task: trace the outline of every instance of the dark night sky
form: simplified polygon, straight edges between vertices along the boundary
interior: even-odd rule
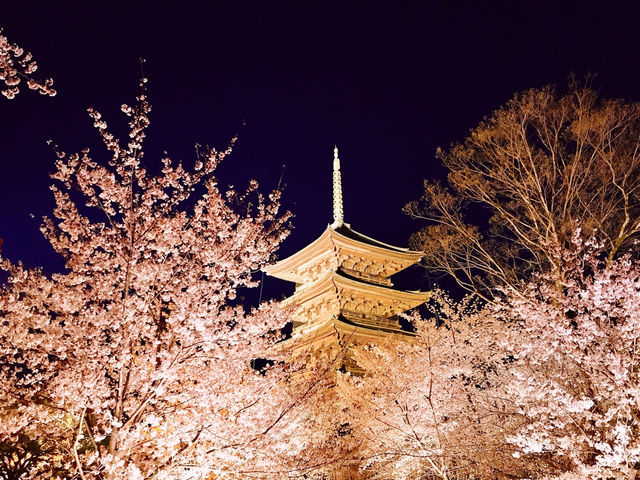
[[[275,2],[131,2],[131,6],[109,1],[0,3],[0,24],[9,38],[33,53],[40,64],[39,76],[54,76],[58,96],[49,99],[26,91],[11,101],[0,98],[0,232],[6,257],[54,271],[62,265],[38,231],[41,216],[51,212],[53,203],[48,187],[54,155],[44,142],[50,138],[67,151],[77,151],[87,145],[104,157],[85,111],[89,105],[101,110],[109,123],[123,131],[126,124],[118,108],[135,97],[138,74],[137,57],[145,57],[153,107],[146,159],[155,162],[164,149],[174,158],[192,162],[195,142],[223,147],[236,132],[240,135],[237,148],[218,171],[222,183],[244,186],[250,177],[258,179],[265,191],[276,187],[284,163],[284,205],[295,213],[295,231],[282,247],[280,257],[287,256],[316,238],[331,220],[331,165],[333,144],[339,145],[342,164],[346,220],[357,230],[391,244],[406,245],[409,234],[420,226],[400,213],[403,204],[420,196],[422,179],[443,177],[444,172],[434,157],[435,148],[464,138],[469,129],[518,91],[551,83],[563,86],[569,74],[597,73],[596,84],[604,95],[636,100],[640,97],[638,12],[611,2],[454,2],[371,2]],[[275,280],[266,281],[269,294],[283,286]]]

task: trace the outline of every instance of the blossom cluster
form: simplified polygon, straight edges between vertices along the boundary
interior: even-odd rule
[[[13,99],[19,92],[19,84],[25,81],[29,89],[37,91],[44,95],[54,96],[57,92],[53,88],[53,80],[50,78],[43,80],[36,80],[31,75],[36,72],[38,66],[31,53],[25,52],[23,48],[14,43],[9,42],[0,29],[0,81],[4,83],[5,87],[1,92],[7,99]]]

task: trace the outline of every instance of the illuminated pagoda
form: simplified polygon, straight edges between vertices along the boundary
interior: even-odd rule
[[[296,283],[295,293],[285,301],[294,307],[292,337],[287,342],[295,350],[313,351],[336,348],[340,345],[358,343],[374,343],[382,338],[405,338],[412,335],[401,328],[397,315],[428,301],[430,292],[395,290],[389,277],[418,262],[423,253],[386,244],[357,232],[344,222],[340,164],[337,146],[334,150],[333,173],[333,221],[317,239],[301,250],[265,269],[268,275]],[[341,366],[354,373],[363,373],[349,358],[348,349]]]

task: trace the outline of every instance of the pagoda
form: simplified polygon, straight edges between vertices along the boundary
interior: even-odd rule
[[[303,249],[265,269],[267,275],[296,283],[295,293],[284,302],[294,307],[292,337],[285,342],[295,351],[310,351],[325,350],[356,344],[367,344],[390,338],[401,340],[410,337],[411,333],[401,328],[398,315],[427,301],[430,296],[429,292],[399,290],[394,288],[389,277],[417,263],[421,258],[423,253],[386,244],[353,230],[350,225],[344,222],[340,163],[337,146],[334,150],[333,171],[333,221],[317,239]],[[364,373],[352,360],[346,347],[341,367],[355,374]]]

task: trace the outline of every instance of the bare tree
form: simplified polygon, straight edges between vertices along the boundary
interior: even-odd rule
[[[534,271],[549,271],[560,282],[564,267],[549,253],[551,248],[569,248],[574,230],[580,228],[585,237],[594,236],[604,243],[609,261],[630,248],[640,229],[640,104],[600,98],[588,80],[582,85],[572,80],[566,93],[560,94],[551,86],[521,92],[479,124],[462,143],[453,144],[448,150],[438,149],[437,156],[449,170],[448,188],[437,182],[425,181],[425,191],[420,201],[407,204],[404,211],[414,217],[433,222],[412,236],[412,246],[424,250],[426,266],[433,271],[449,274],[465,289],[490,298],[500,285],[514,285]]]

